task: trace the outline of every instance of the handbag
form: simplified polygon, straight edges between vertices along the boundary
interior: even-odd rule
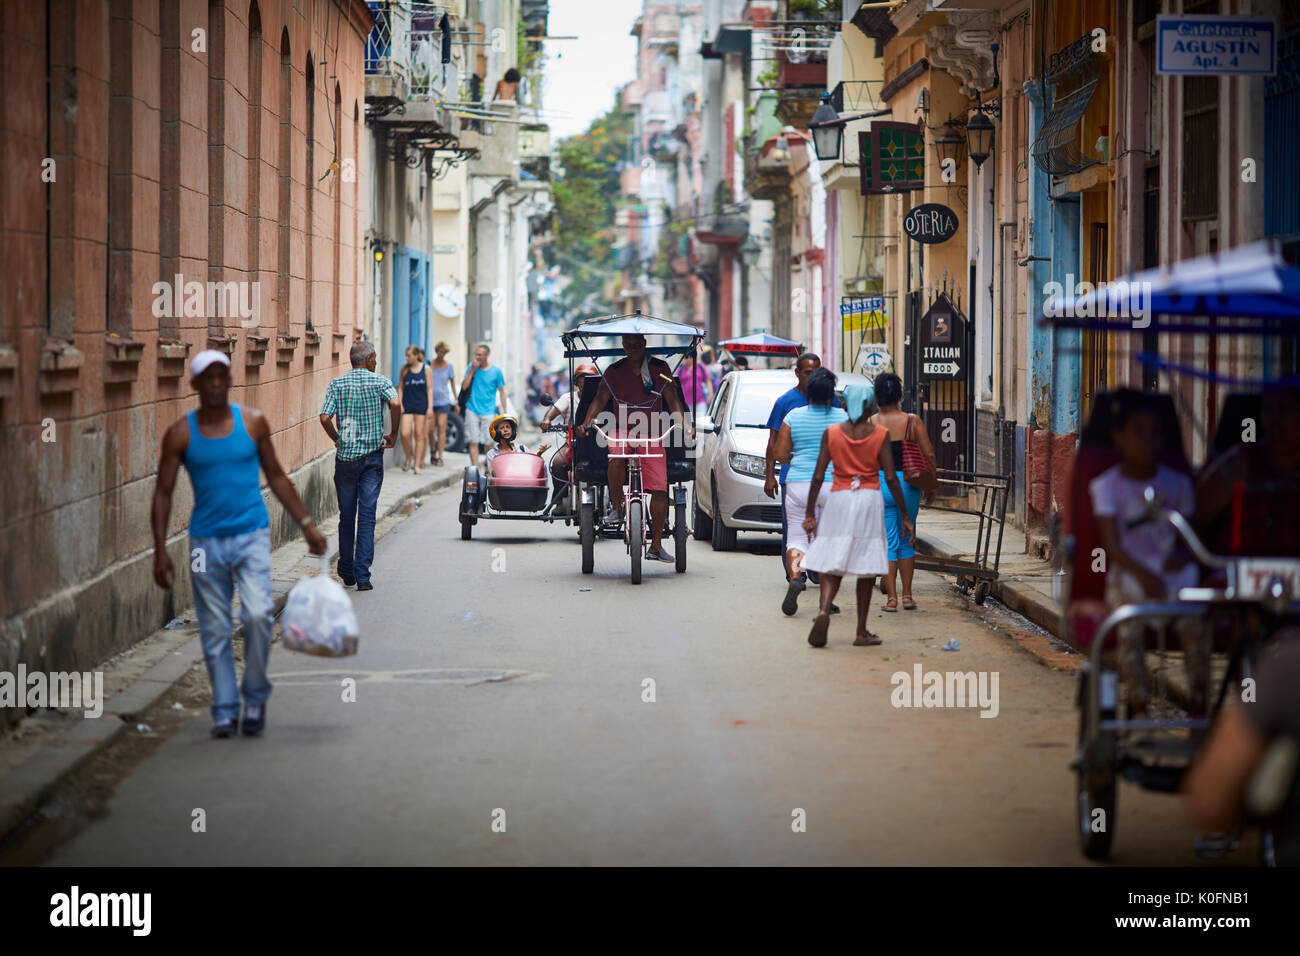
[[[467,405],[470,397],[472,381],[472,376],[467,380],[467,384],[459,391],[457,399],[457,404],[459,407],[459,412],[463,417],[466,413]]]
[[[937,489],[938,482],[936,473],[916,442],[910,439],[910,434],[914,417],[909,415],[907,429],[902,444],[902,470],[904,480],[926,494],[933,492]]]

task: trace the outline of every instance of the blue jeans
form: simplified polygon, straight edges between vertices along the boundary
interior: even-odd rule
[[[788,527],[786,509],[786,483],[780,482],[781,498],[781,555],[783,567],[783,580],[789,581],[789,566],[787,554],[788,546]],[[803,571],[800,580],[809,581],[815,585],[820,583],[818,573],[811,571]],[[823,492],[828,488],[828,482],[823,485]],[[801,523],[804,516],[796,516]]]
[[[241,688],[245,703],[265,703],[273,689],[266,672],[272,633],[271,564],[270,527],[238,535],[202,538],[191,536],[190,545],[194,570],[191,574],[193,593],[200,629],[200,635],[214,700],[211,710],[214,721],[239,718]],[[231,603],[236,586],[240,597],[245,651],[245,666],[242,688],[237,683],[232,646]]]
[[[383,481],[383,448],[367,455],[348,461],[336,461],[334,480],[340,509],[338,573],[342,576],[354,577],[358,583],[370,582],[370,568],[374,554],[374,534],[377,504]]]
[[[885,510],[884,514],[888,551],[888,560],[896,561],[914,557],[915,553],[913,546],[901,532],[900,515],[892,494],[886,485],[882,489]],[[905,481],[899,473],[899,482],[908,511],[908,517],[914,527],[918,515],[922,494],[921,490]]]

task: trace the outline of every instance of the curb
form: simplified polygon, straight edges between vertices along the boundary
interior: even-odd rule
[[[60,783],[98,753],[112,744],[127,731],[136,718],[158,702],[178,681],[204,659],[198,634],[169,653],[124,689],[105,701],[102,716],[97,719],[81,718],[0,779],[0,848],[37,811]],[[376,532],[381,522],[395,515],[412,500],[452,486],[460,481],[460,468],[448,474],[440,475],[395,499],[376,515]],[[272,572],[272,615],[277,617],[283,609],[291,583]],[[300,539],[276,549],[303,547]],[[242,636],[242,627],[235,619],[234,637]],[[178,616],[193,616],[193,608],[188,608]],[[376,533],[377,542],[384,534]]]
[[[1016,580],[1000,577],[990,582],[989,593],[1010,610],[1020,614],[1049,633],[1055,638],[1079,651],[1079,649],[1064,637],[1060,609],[1055,603],[1044,599],[1040,593],[1018,587]],[[917,530],[915,548],[917,552],[940,558],[955,559],[962,555],[942,539]]]

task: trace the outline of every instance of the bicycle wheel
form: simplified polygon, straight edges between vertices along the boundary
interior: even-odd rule
[[[592,574],[594,566],[595,509],[593,503],[582,504],[580,510],[580,536],[582,552],[581,568],[582,574]]]
[[[677,573],[686,572],[687,560],[686,550],[688,537],[686,523],[686,517],[687,505],[683,502],[675,505],[674,520],[675,568]]]
[[[643,503],[639,495],[626,503],[628,524],[627,528],[629,548],[631,563],[631,583],[640,585],[642,576],[642,562],[645,544],[643,507]]]

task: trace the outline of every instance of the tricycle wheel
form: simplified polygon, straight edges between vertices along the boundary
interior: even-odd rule
[[[580,518],[579,522],[582,553],[582,562],[581,569],[583,574],[589,574],[593,572],[594,566],[594,539],[595,535],[594,520],[594,505],[590,503],[583,503],[580,508]]]
[[[462,540],[470,540],[472,536],[473,519],[461,517],[461,536]]]
[[[627,527],[629,551],[631,562],[631,584],[640,584],[642,577],[642,563],[644,543],[644,534],[642,508],[642,503],[638,498],[627,502]]]
[[[980,581],[976,586],[975,590],[974,601],[977,606],[983,606],[989,593],[990,587],[989,582],[985,581]]]
[[[1104,860],[1109,856],[1116,822],[1116,753],[1114,731],[1100,731],[1097,739],[1091,741],[1088,736],[1088,713],[1093,701],[1091,682],[1102,678],[1086,666],[1079,676],[1078,699],[1080,713],[1078,758],[1076,765],[1077,823],[1081,851],[1091,860]],[[1114,716],[1113,711],[1103,708],[1098,717],[1103,720]]]
[[[1100,861],[1108,858],[1110,851],[1116,819],[1116,776],[1114,766],[1090,771],[1081,766],[1077,773],[1078,818],[1080,846],[1083,853],[1087,858]]]
[[[687,562],[686,550],[687,542],[686,515],[686,506],[683,501],[675,506],[674,519],[675,568],[677,573],[682,573],[686,572]]]

